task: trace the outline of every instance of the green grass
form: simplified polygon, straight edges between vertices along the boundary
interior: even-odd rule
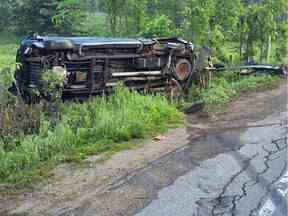
[[[261,75],[239,76],[235,75],[235,73],[231,72],[227,72],[219,77],[215,78],[210,84],[208,89],[196,89],[195,92],[196,92],[194,97],[204,102],[206,106],[207,110],[216,110],[221,108],[226,105],[238,96],[244,91],[251,91],[268,88],[272,87],[276,85],[280,79],[278,76],[266,75]]]
[[[15,67],[15,61],[17,49],[19,45],[19,39],[13,35],[11,34],[5,33],[5,34],[0,32],[0,106],[7,101],[7,92],[3,92],[3,89],[6,89],[11,86],[11,84],[13,81],[13,74]]]
[[[0,69],[7,68],[5,67],[10,67],[14,68],[15,62],[16,52],[19,45],[19,43],[20,39],[12,34],[5,33],[1,33],[0,31]]]
[[[93,155],[103,153],[115,152],[132,147],[124,142],[126,141],[145,138],[166,131],[170,126],[183,123],[183,115],[162,96],[147,96],[132,92],[122,87],[117,90],[115,94],[109,97],[95,98],[81,104],[75,103],[63,104],[61,110],[61,119],[53,129],[50,119],[44,118],[41,121],[41,126],[39,134],[23,136],[15,140],[16,144],[13,149],[5,150],[5,143],[0,144],[0,182],[6,184],[14,186],[21,186],[29,184],[32,180],[42,175],[47,168],[62,162],[78,161],[83,159],[88,155]]]

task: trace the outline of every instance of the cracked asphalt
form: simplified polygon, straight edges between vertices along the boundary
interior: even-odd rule
[[[252,127],[237,129],[232,129],[223,133],[209,134],[195,142],[194,145],[210,146],[211,155],[218,146],[226,147],[233,146],[236,148],[226,153],[217,154],[215,157],[203,161],[195,168],[180,177],[171,185],[158,191],[157,197],[144,208],[138,211],[137,216],[237,216],[287,216],[288,186],[287,157],[287,147],[288,139],[287,135],[288,105],[283,109],[277,109],[263,120],[254,123]]]

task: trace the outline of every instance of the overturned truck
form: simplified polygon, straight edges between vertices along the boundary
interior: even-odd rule
[[[18,90],[22,97],[27,103],[31,103],[35,98],[32,92],[39,91],[38,98],[45,97],[43,93],[43,73],[47,72],[61,74],[64,78],[64,82],[61,90],[63,99],[69,98],[82,97],[109,92],[120,82],[129,88],[141,91],[164,91],[176,95],[180,94],[188,85],[191,79],[194,69],[195,55],[192,43],[176,38],[144,39],[119,39],[88,37],[72,37],[68,38],[60,37],[48,37],[32,36],[23,40],[17,54],[17,69],[15,74]]]

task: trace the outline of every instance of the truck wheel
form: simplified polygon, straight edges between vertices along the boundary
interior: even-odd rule
[[[176,62],[176,63],[174,71],[174,75],[177,80],[181,82],[182,81],[186,80],[192,72],[192,66],[190,61],[186,59],[181,59]]]

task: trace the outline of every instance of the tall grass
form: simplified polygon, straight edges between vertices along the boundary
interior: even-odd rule
[[[55,127],[52,127],[51,121],[46,117],[42,117],[40,130],[38,134],[22,136],[21,139],[16,139],[17,145],[12,149],[6,150],[4,143],[0,141],[0,182],[9,183],[20,185],[25,184],[38,175],[41,170],[49,164],[56,164],[63,161],[69,161],[82,159],[91,154],[99,154],[103,152],[109,152],[118,151],[128,146],[124,144],[121,147],[121,142],[137,138],[144,138],[153,134],[164,132],[170,125],[182,123],[183,119],[183,115],[162,96],[147,96],[132,92],[125,88],[119,87],[114,95],[109,97],[95,98],[83,103],[73,103],[63,104],[61,108],[61,118]]]
[[[205,104],[208,110],[213,110],[221,108],[232,100],[239,95],[242,91],[250,91],[267,88],[275,86],[280,79],[278,76],[260,74],[260,75],[241,76],[237,76],[237,74],[232,72],[225,73],[215,78],[210,84],[208,89],[196,89],[198,99],[202,100]]]
[[[18,49],[20,39],[14,35],[13,34],[0,32],[0,70],[4,68],[9,67],[14,68],[16,55],[17,47]]]
[[[4,33],[0,32],[0,107],[7,103],[10,103],[15,101],[14,99],[8,91],[6,91],[11,85],[13,81],[13,76],[15,65],[16,54],[17,48],[19,45],[19,39],[15,36],[11,34],[7,33]]]

